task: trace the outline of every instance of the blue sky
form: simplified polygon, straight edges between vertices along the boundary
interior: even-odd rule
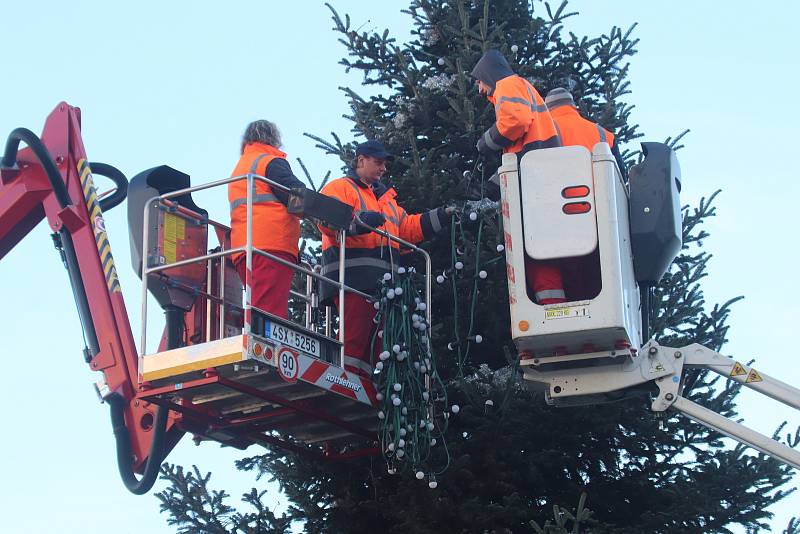
[[[287,154],[302,157],[315,177],[339,168],[339,161],[322,155],[302,134],[335,132],[349,140],[349,124],[340,116],[348,110],[338,86],[357,86],[360,79],[336,65],[343,51],[332,31],[328,10],[319,2],[276,3],[272,2],[142,2],[132,3],[85,1],[8,2],[2,9],[3,80],[0,84],[0,136],[21,125],[40,133],[46,116],[61,99],[83,109],[83,139],[90,159],[114,164],[129,176],[154,165],[167,164],[190,174],[196,183],[228,176],[237,158],[238,140],[246,122],[269,117],[282,127]],[[591,35],[638,21],[639,53],[632,61],[630,101],[636,105],[633,116],[649,140],[662,140],[689,127],[692,131],[679,155],[683,173],[684,201],[692,203],[722,187],[707,247],[714,255],[704,286],[709,303],[744,294],[746,299],[735,306],[726,351],[745,361],[755,357],[757,368],[796,385],[800,382],[793,332],[798,320],[796,210],[793,205],[800,192],[795,161],[798,112],[793,91],[800,83],[795,26],[800,10],[793,2],[689,2],[575,1],[569,5],[582,13],[567,25],[572,32]],[[0,333],[6,410],[0,446],[0,506],[8,532],[170,533],[152,495],[138,498],[125,491],[117,475],[107,407],[99,405],[91,385],[95,378],[82,361],[79,325],[65,275],[43,224],[0,263]],[[168,460],[214,472],[213,481],[237,495],[251,486],[252,476],[236,472],[232,462],[244,454],[207,444],[196,447],[186,438]],[[108,213],[106,221],[134,329],[138,333],[139,282],[130,268],[125,207]],[[389,28],[400,38],[408,31],[408,17],[399,13],[405,2],[339,2],[334,5],[365,30]],[[742,394],[739,409],[748,424],[769,434],[782,419],[799,424],[798,416],[756,396]],[[776,507],[775,529],[781,530],[792,510],[800,510],[800,495]],[[224,221],[225,198],[208,194],[197,201]]]

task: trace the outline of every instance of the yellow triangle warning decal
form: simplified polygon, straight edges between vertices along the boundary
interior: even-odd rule
[[[757,382],[763,381],[763,380],[759,373],[753,369],[752,368],[746,379],[746,383]]]
[[[739,376],[747,374],[744,368],[740,363],[736,362],[731,371],[730,374],[731,377]]]

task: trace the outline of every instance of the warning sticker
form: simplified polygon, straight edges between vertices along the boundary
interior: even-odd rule
[[[758,382],[763,381],[763,379],[758,372],[753,369],[751,369],[751,370],[747,377],[745,382],[747,383]]]
[[[735,362],[735,363],[730,373],[730,376],[733,377],[739,376],[747,374],[747,373],[744,368],[739,362]]]

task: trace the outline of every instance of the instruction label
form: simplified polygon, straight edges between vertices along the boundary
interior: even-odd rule
[[[580,317],[590,317],[590,308],[589,304],[576,304],[578,305],[562,306],[557,306],[545,308],[545,320],[562,319]]]

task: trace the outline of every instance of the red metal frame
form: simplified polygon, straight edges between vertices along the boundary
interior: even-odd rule
[[[109,391],[119,394],[126,400],[125,418],[135,459],[134,468],[140,471],[150,454],[151,434],[149,425],[141,425],[155,416],[154,406],[135,400],[138,377],[138,356],[121,291],[109,291],[97,246],[94,227],[85,201],[78,169],[79,161],[88,160],[81,136],[81,117],[79,109],[62,101],[48,117],[41,138],[65,182],[71,203],[66,209],[61,209],[41,164],[30,148],[19,150],[17,169],[3,169],[0,173],[0,259],[46,217],[52,230],[57,231],[66,226],[72,238],[100,350],[89,363],[92,370],[103,372]],[[171,449],[183,433],[176,427],[174,417],[168,423],[168,445]]]

